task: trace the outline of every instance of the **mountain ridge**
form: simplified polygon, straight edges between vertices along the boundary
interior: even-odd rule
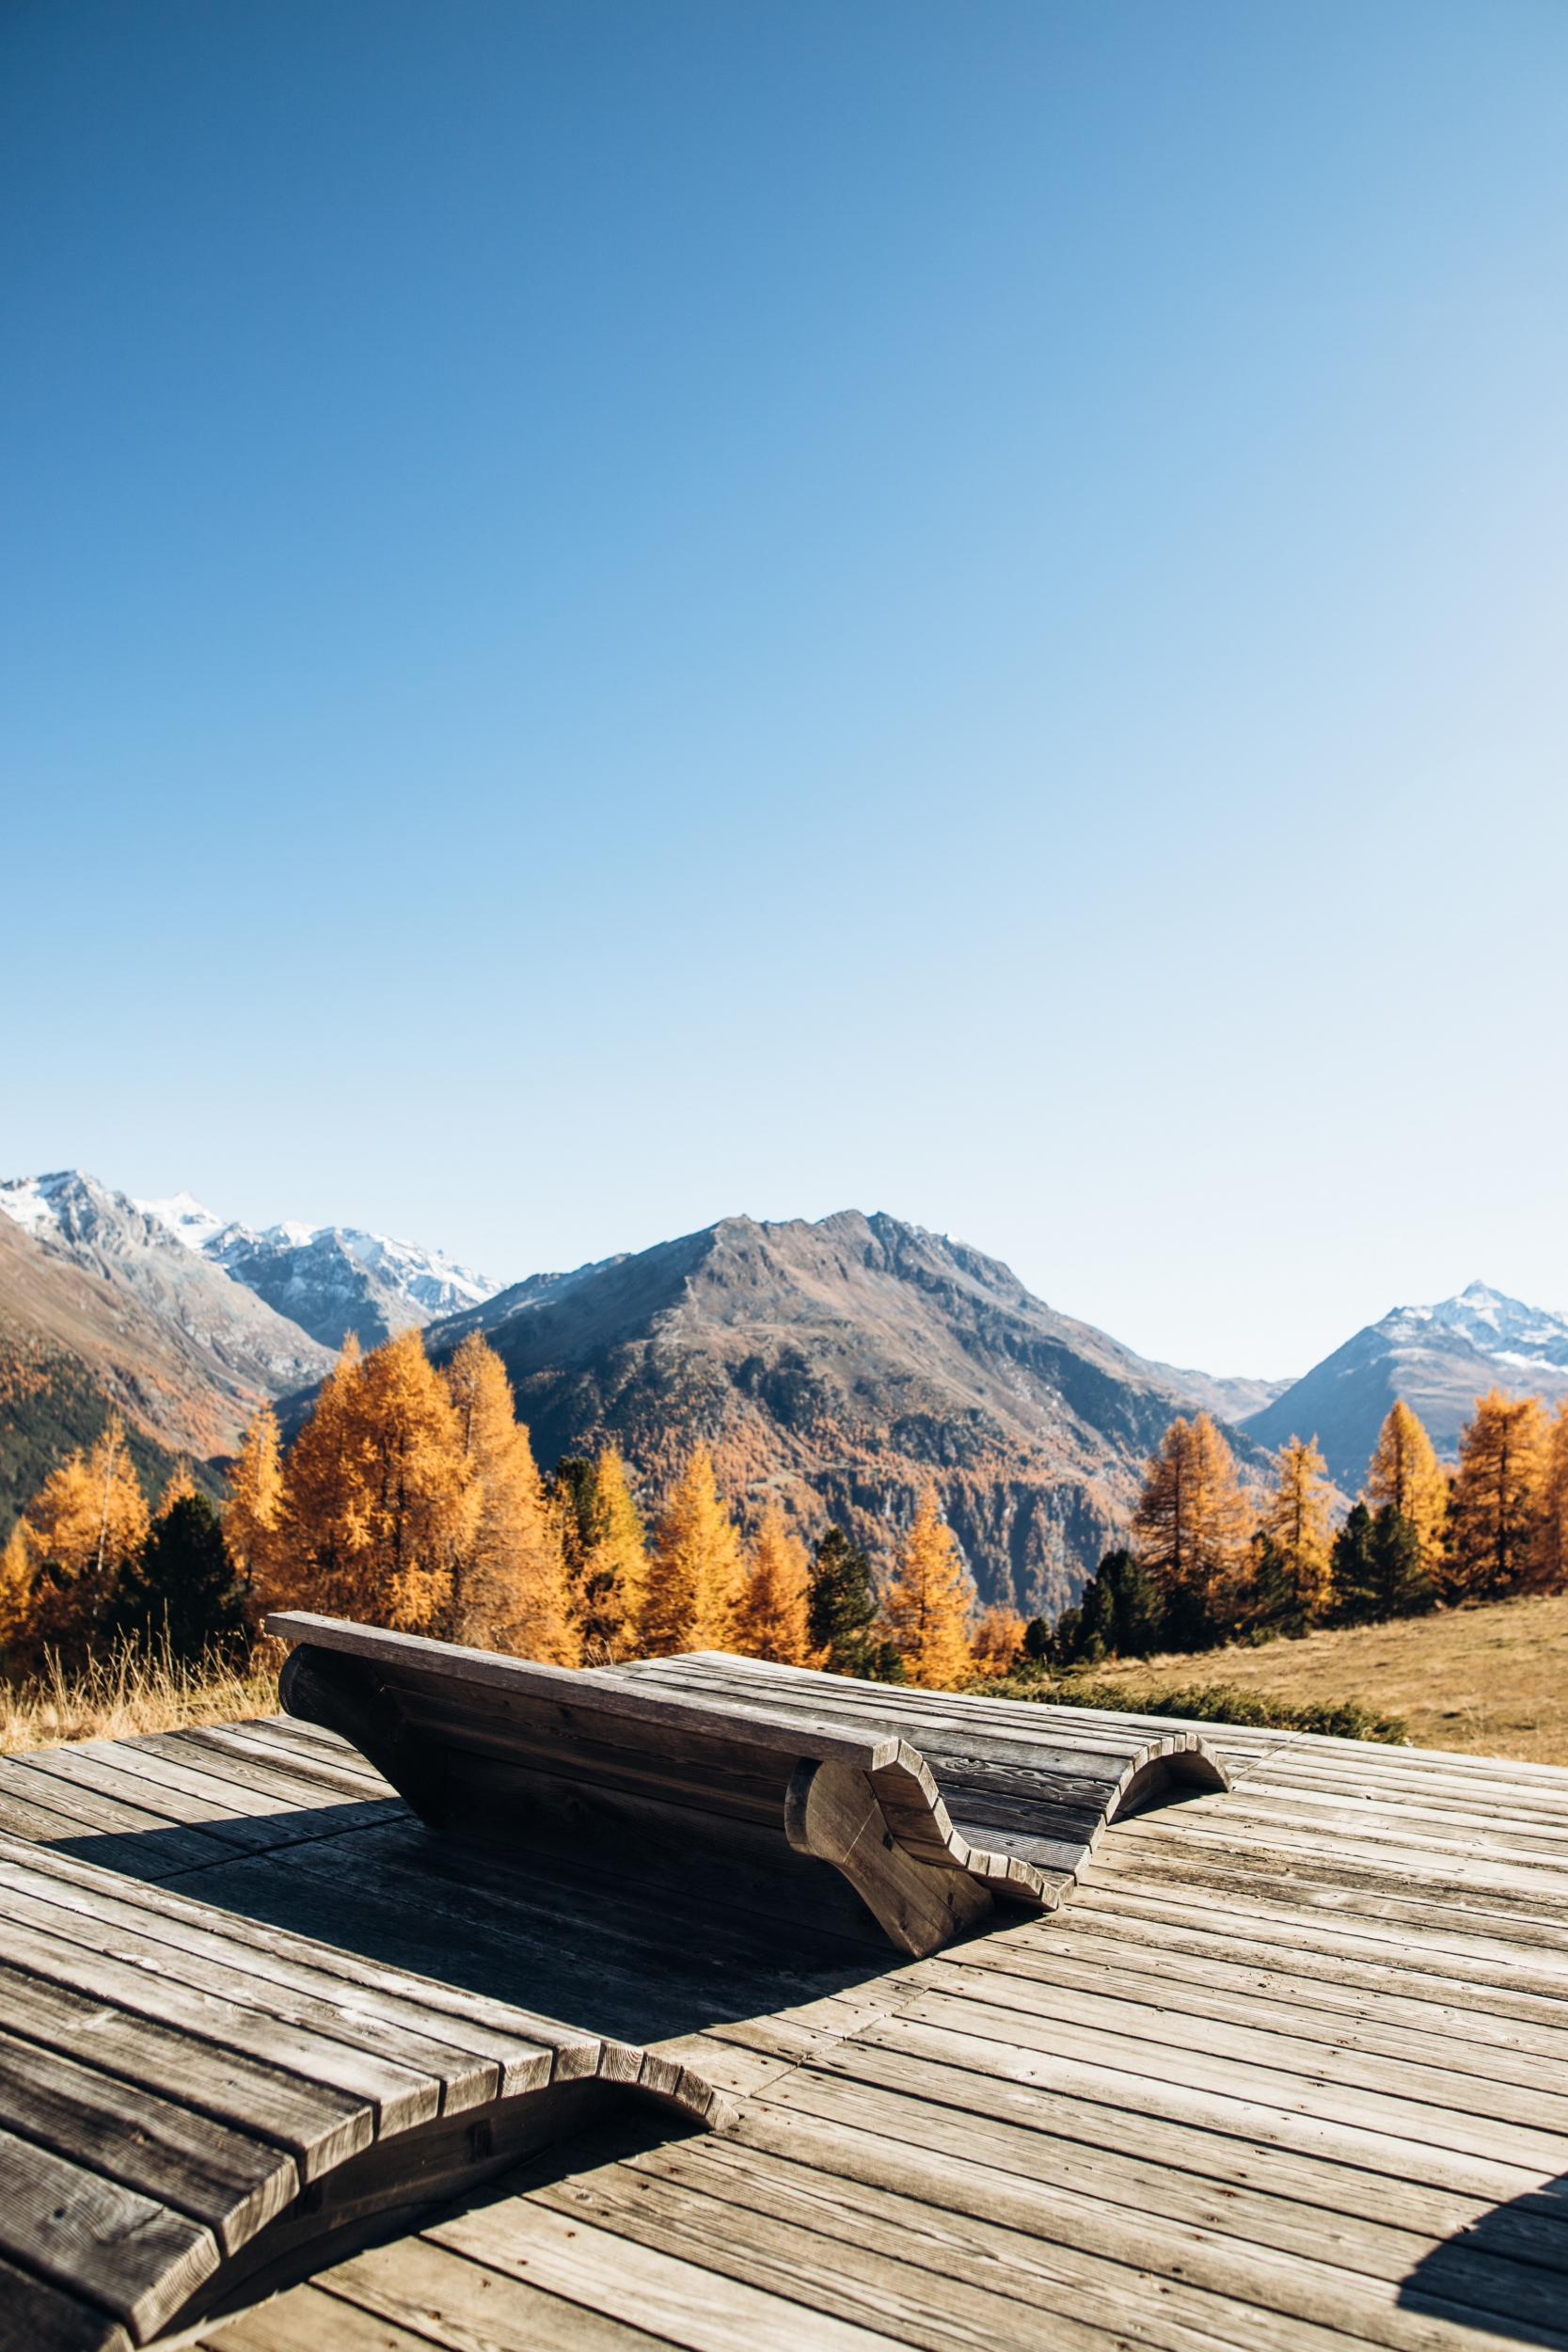
[[[733,1217],[643,1251],[512,1286],[481,1307],[429,1327],[426,1343],[439,1360],[470,1330],[481,1330],[503,1359],[542,1463],[615,1441],[654,1493],[669,1484],[695,1437],[709,1442],[726,1489],[750,1519],[775,1498],[812,1534],[831,1516],[880,1553],[927,1477],[935,1478],[984,1598],[1046,1613],[1071,1600],[1132,1507],[1144,1462],[1174,1415],[1194,1404],[1121,1343],[1037,1300],[1000,1260],[886,1215],[845,1211],[815,1223]],[[1259,1472],[1263,1455],[1241,1437],[1243,1464]]]
[[[1398,1396],[1423,1421],[1440,1459],[1456,1461],[1461,1429],[1473,1413],[1476,1398],[1495,1385],[1513,1396],[1540,1393],[1549,1402],[1568,1391],[1568,1318],[1519,1303],[1478,1281],[1434,1307],[1401,1306],[1358,1331],[1263,1407],[1240,1423],[1251,1438],[1273,1450],[1292,1437],[1316,1438],[1336,1485],[1348,1495],[1362,1486],[1383,1420]],[[1481,1344],[1488,1335],[1505,1343],[1498,1348]]]

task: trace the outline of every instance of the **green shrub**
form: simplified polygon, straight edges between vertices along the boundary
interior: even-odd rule
[[[1154,1690],[1135,1695],[1115,1685],[1023,1674],[972,1686],[978,1694],[1044,1704],[1311,1733],[1323,1736],[1395,1744],[1407,1744],[1407,1725],[1402,1718],[1386,1715],[1355,1702],[1295,1704],[1223,1683]]]

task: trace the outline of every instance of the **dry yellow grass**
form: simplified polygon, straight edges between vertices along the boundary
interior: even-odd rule
[[[1316,1632],[1303,1639],[1096,1668],[1092,1679],[1126,1691],[1129,1708],[1152,1690],[1222,1683],[1292,1704],[1354,1701],[1405,1720],[1414,1745],[1568,1765],[1568,1595],[1509,1601],[1370,1627]]]
[[[0,1689],[0,1756],[93,1739],[127,1738],[182,1727],[258,1717],[278,1711],[277,1664],[270,1643],[261,1645],[243,1674],[214,1660],[189,1664],[125,1646],[94,1661],[80,1675],[65,1676],[56,1665],[48,1676],[19,1688]]]

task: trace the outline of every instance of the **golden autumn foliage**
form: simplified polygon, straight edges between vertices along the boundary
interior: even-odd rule
[[[1449,1598],[1492,1599],[1530,1587],[1538,1561],[1538,1518],[1547,1458],[1547,1422],[1538,1397],[1511,1399],[1496,1387],[1476,1401],[1476,1413],[1461,1433],[1459,1466],[1451,1492],[1442,1579]]]
[[[777,1503],[768,1504],[752,1547],[750,1566],[734,1609],[730,1645],[737,1653],[780,1664],[802,1666],[813,1662],[807,1618],[810,1565],[804,1546],[789,1531]]]
[[[0,1654],[8,1657],[18,1652],[26,1637],[31,1620],[33,1591],[33,1562],[24,1521],[18,1519],[0,1556]]]
[[[739,1535],[718,1491],[711,1454],[705,1445],[696,1446],[658,1520],[655,1549],[638,1629],[641,1649],[647,1655],[671,1655],[684,1650],[726,1647],[730,1642],[732,1613],[743,1575]]]
[[[72,1653],[80,1649],[113,1594],[122,1568],[138,1558],[150,1526],[150,1514],[130,1457],[119,1414],[112,1414],[88,1456],[78,1450],[52,1472],[20,1521],[4,1556],[5,1605],[15,1628],[8,1647],[13,1663],[35,1669],[48,1648]]]
[[[1441,1468],[1423,1423],[1402,1399],[1397,1399],[1384,1421],[1361,1495],[1371,1510],[1390,1506],[1417,1531],[1422,1568],[1432,1571],[1441,1555],[1449,1483]]]
[[[1309,1626],[1327,1612],[1332,1591],[1332,1554],[1329,1520],[1329,1487],[1325,1462],[1314,1440],[1303,1441],[1293,1438],[1279,1451],[1276,1485],[1263,1510],[1258,1531],[1270,1590],[1269,1601],[1280,1615]]]
[[[511,1387],[499,1358],[476,1332],[466,1337],[445,1372],[467,1472],[471,1518],[467,1540],[460,1540],[452,1558],[450,1597],[442,1616],[448,1638],[466,1645],[560,1664],[578,1664],[581,1650],[570,1618],[565,1566],[560,1534],[536,1468],[527,1429],[515,1418]]]
[[[1173,1626],[1174,1638],[1202,1637],[1202,1630],[1228,1618],[1249,1534],[1249,1514],[1228,1447],[1208,1414],[1199,1412],[1191,1423],[1179,1416],[1166,1430],[1160,1451],[1148,1463],[1145,1485],[1132,1521],[1138,1561],[1155,1583]]]
[[[166,1480],[153,1515],[154,1518],[163,1518],[177,1502],[195,1496],[198,1493],[190,1460],[186,1457],[180,1457]]]
[[[1025,1622],[1016,1612],[1002,1606],[991,1606],[981,1614],[971,1631],[970,1642],[974,1671],[983,1676],[999,1677],[1011,1673],[1023,1644],[1026,1629]]]
[[[903,1661],[909,1681],[924,1688],[949,1689],[959,1685],[974,1669],[966,1629],[975,1596],[956,1538],[942,1518],[935,1487],[929,1484],[922,1491],[913,1518],[898,1549],[894,1578],[882,1600],[882,1624]]]
[[[236,1550],[252,1563],[269,1606],[293,1606],[569,1665],[578,1661],[560,1538],[501,1361],[478,1334],[466,1339],[444,1373],[430,1365],[419,1329],[410,1327],[365,1357],[349,1342],[280,1468],[275,1425],[259,1416],[236,1467],[229,1518]]]
[[[473,1542],[481,1504],[449,1389],[426,1357],[420,1330],[411,1327],[363,1359],[352,1340],[317,1394],[316,1406],[289,1451],[281,1530],[278,1599],[325,1613],[417,1633],[436,1632],[449,1615],[455,1566]]]
[[[636,1649],[649,1575],[646,1534],[617,1448],[606,1447],[594,1465],[584,1510],[571,1513],[568,1526],[572,1615],[583,1657],[590,1662],[626,1657]]]
[[[1568,1589],[1568,1394],[1560,1401],[1547,1431],[1540,1489],[1533,1567],[1531,1582],[1536,1591],[1554,1594]]]
[[[228,1498],[223,1516],[223,1533],[252,1616],[280,1598],[280,1535],[284,1500],[284,1476],[279,1427],[272,1407],[263,1406],[252,1417],[228,1478]]]

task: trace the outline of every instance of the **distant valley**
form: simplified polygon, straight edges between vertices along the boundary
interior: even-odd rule
[[[932,1476],[985,1597],[1050,1615],[1068,1603],[1125,1526],[1145,1461],[1175,1414],[1205,1409],[1226,1423],[1244,1476],[1263,1477],[1271,1452],[1291,1435],[1318,1436],[1340,1492],[1355,1492],[1386,1406],[1402,1393],[1449,1459],[1479,1390],[1568,1391],[1568,1322],[1475,1285],[1435,1308],[1396,1308],[1293,1382],[1211,1375],[1151,1361],[1034,1296],[999,1260],[883,1214],[765,1224],[739,1216],[650,1249],[503,1286],[442,1253],[356,1228],[245,1227],[215,1216],[189,1195],[140,1202],[74,1170],[0,1184],[0,1536],[53,1463],[119,1408],[150,1485],[182,1453],[215,1471],[259,1402],[272,1400],[294,1422],[350,1330],[368,1347],[414,1324],[438,1359],[478,1328],[502,1355],[542,1465],[615,1441],[653,1502],[697,1435],[713,1446],[723,1486],[749,1518],[772,1496],[810,1533],[831,1516],[877,1550]]]

